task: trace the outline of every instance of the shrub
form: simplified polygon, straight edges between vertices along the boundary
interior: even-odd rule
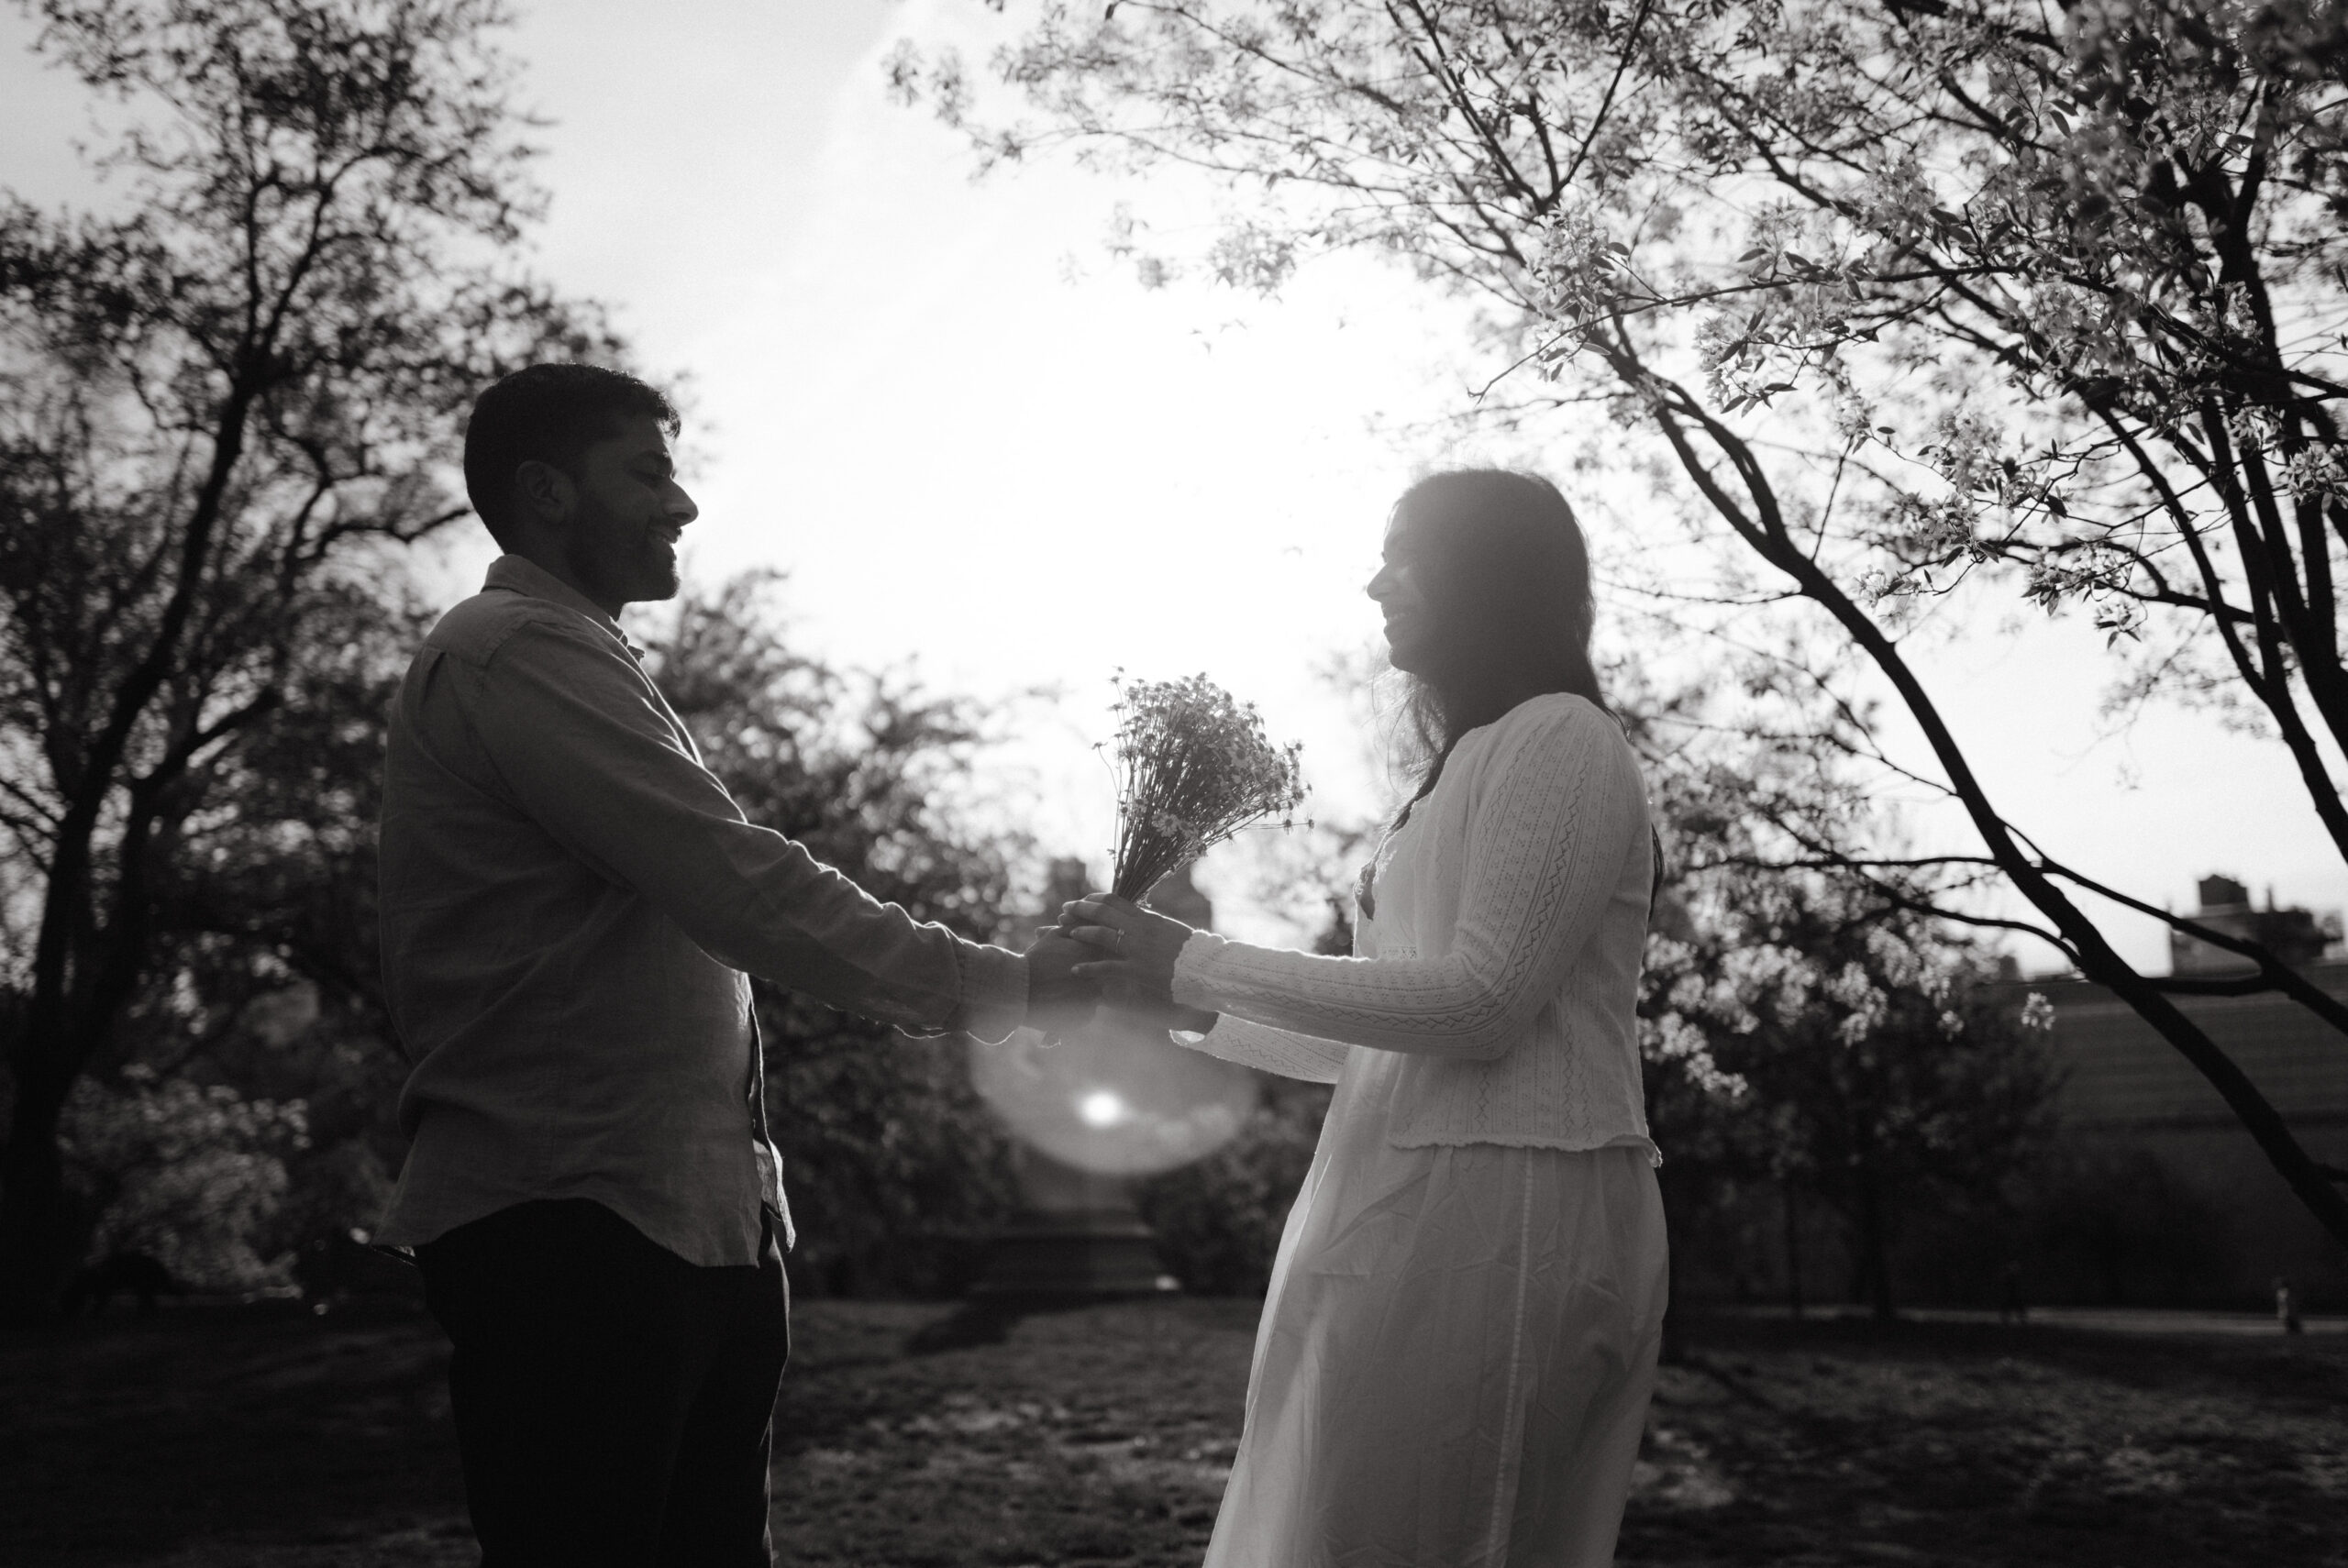
[[[263,1255],[266,1232],[288,1190],[285,1157],[307,1147],[306,1107],[299,1100],[247,1099],[227,1085],[201,1086],[182,1078],[160,1082],[135,1066],[112,1084],[84,1079],[69,1099],[61,1139],[70,1172],[91,1203],[94,1223],[87,1256],[133,1251],[155,1257],[183,1285],[202,1289],[245,1290],[286,1284],[290,1257]]]
[[[1332,1093],[1330,1086],[1271,1077],[1264,1098],[1238,1138],[1198,1163],[1136,1184],[1135,1198],[1143,1218],[1156,1230],[1162,1260],[1185,1288],[1198,1294],[1261,1296],[1267,1288],[1283,1226],[1312,1157]]]

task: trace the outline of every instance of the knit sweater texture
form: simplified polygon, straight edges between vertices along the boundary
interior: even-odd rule
[[[1634,1143],[1651,1152],[1641,1087],[1634,1010],[1653,877],[1648,811],[1637,764],[1617,722],[1581,697],[1548,693],[1461,737],[1434,790],[1379,848],[1350,958],[1257,946],[1199,932],[1186,943],[1174,971],[1173,999],[1224,1015],[1194,1048],[1296,1077],[1335,1082],[1355,1049],[1402,1053],[1389,1126],[1398,1146],[1485,1143],[1578,1150]]]

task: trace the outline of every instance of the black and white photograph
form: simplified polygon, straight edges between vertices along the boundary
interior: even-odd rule
[[[2348,0],[0,0],[0,1564],[67,1568],[2348,1568]]]

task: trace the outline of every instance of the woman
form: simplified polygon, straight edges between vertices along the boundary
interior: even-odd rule
[[[1111,1002],[1165,1020],[1186,1044],[1243,1064],[1337,1086],[1314,1159],[1286,1225],[1256,1347],[1244,1434],[1207,1558],[1208,1568],[1575,1568],[1609,1563],[1653,1384],[1666,1288],[1665,1231],[1641,1094],[1634,1011],[1654,864],[1643,786],[1630,748],[1600,696],[1588,653],[1592,611],[1586,548],[1569,505],[1545,480],[1508,471],[1440,473],[1412,487],[1392,509],[1381,568],[1368,583],[1428,754],[1416,791],[1362,873],[1352,958],[1246,946],[1100,894],[1068,905],[1062,923],[1105,955],[1086,966]]]

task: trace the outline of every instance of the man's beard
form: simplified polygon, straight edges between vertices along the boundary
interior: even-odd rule
[[[662,601],[675,597],[681,589],[681,575],[675,546],[663,539],[655,526],[622,525],[605,515],[590,533],[603,547],[588,552],[589,559],[574,559],[575,567],[601,597],[621,602]]]
[[[675,547],[656,539],[648,540],[644,552],[643,586],[653,591],[639,593],[634,597],[645,600],[665,600],[675,597],[681,590],[681,572]]]

